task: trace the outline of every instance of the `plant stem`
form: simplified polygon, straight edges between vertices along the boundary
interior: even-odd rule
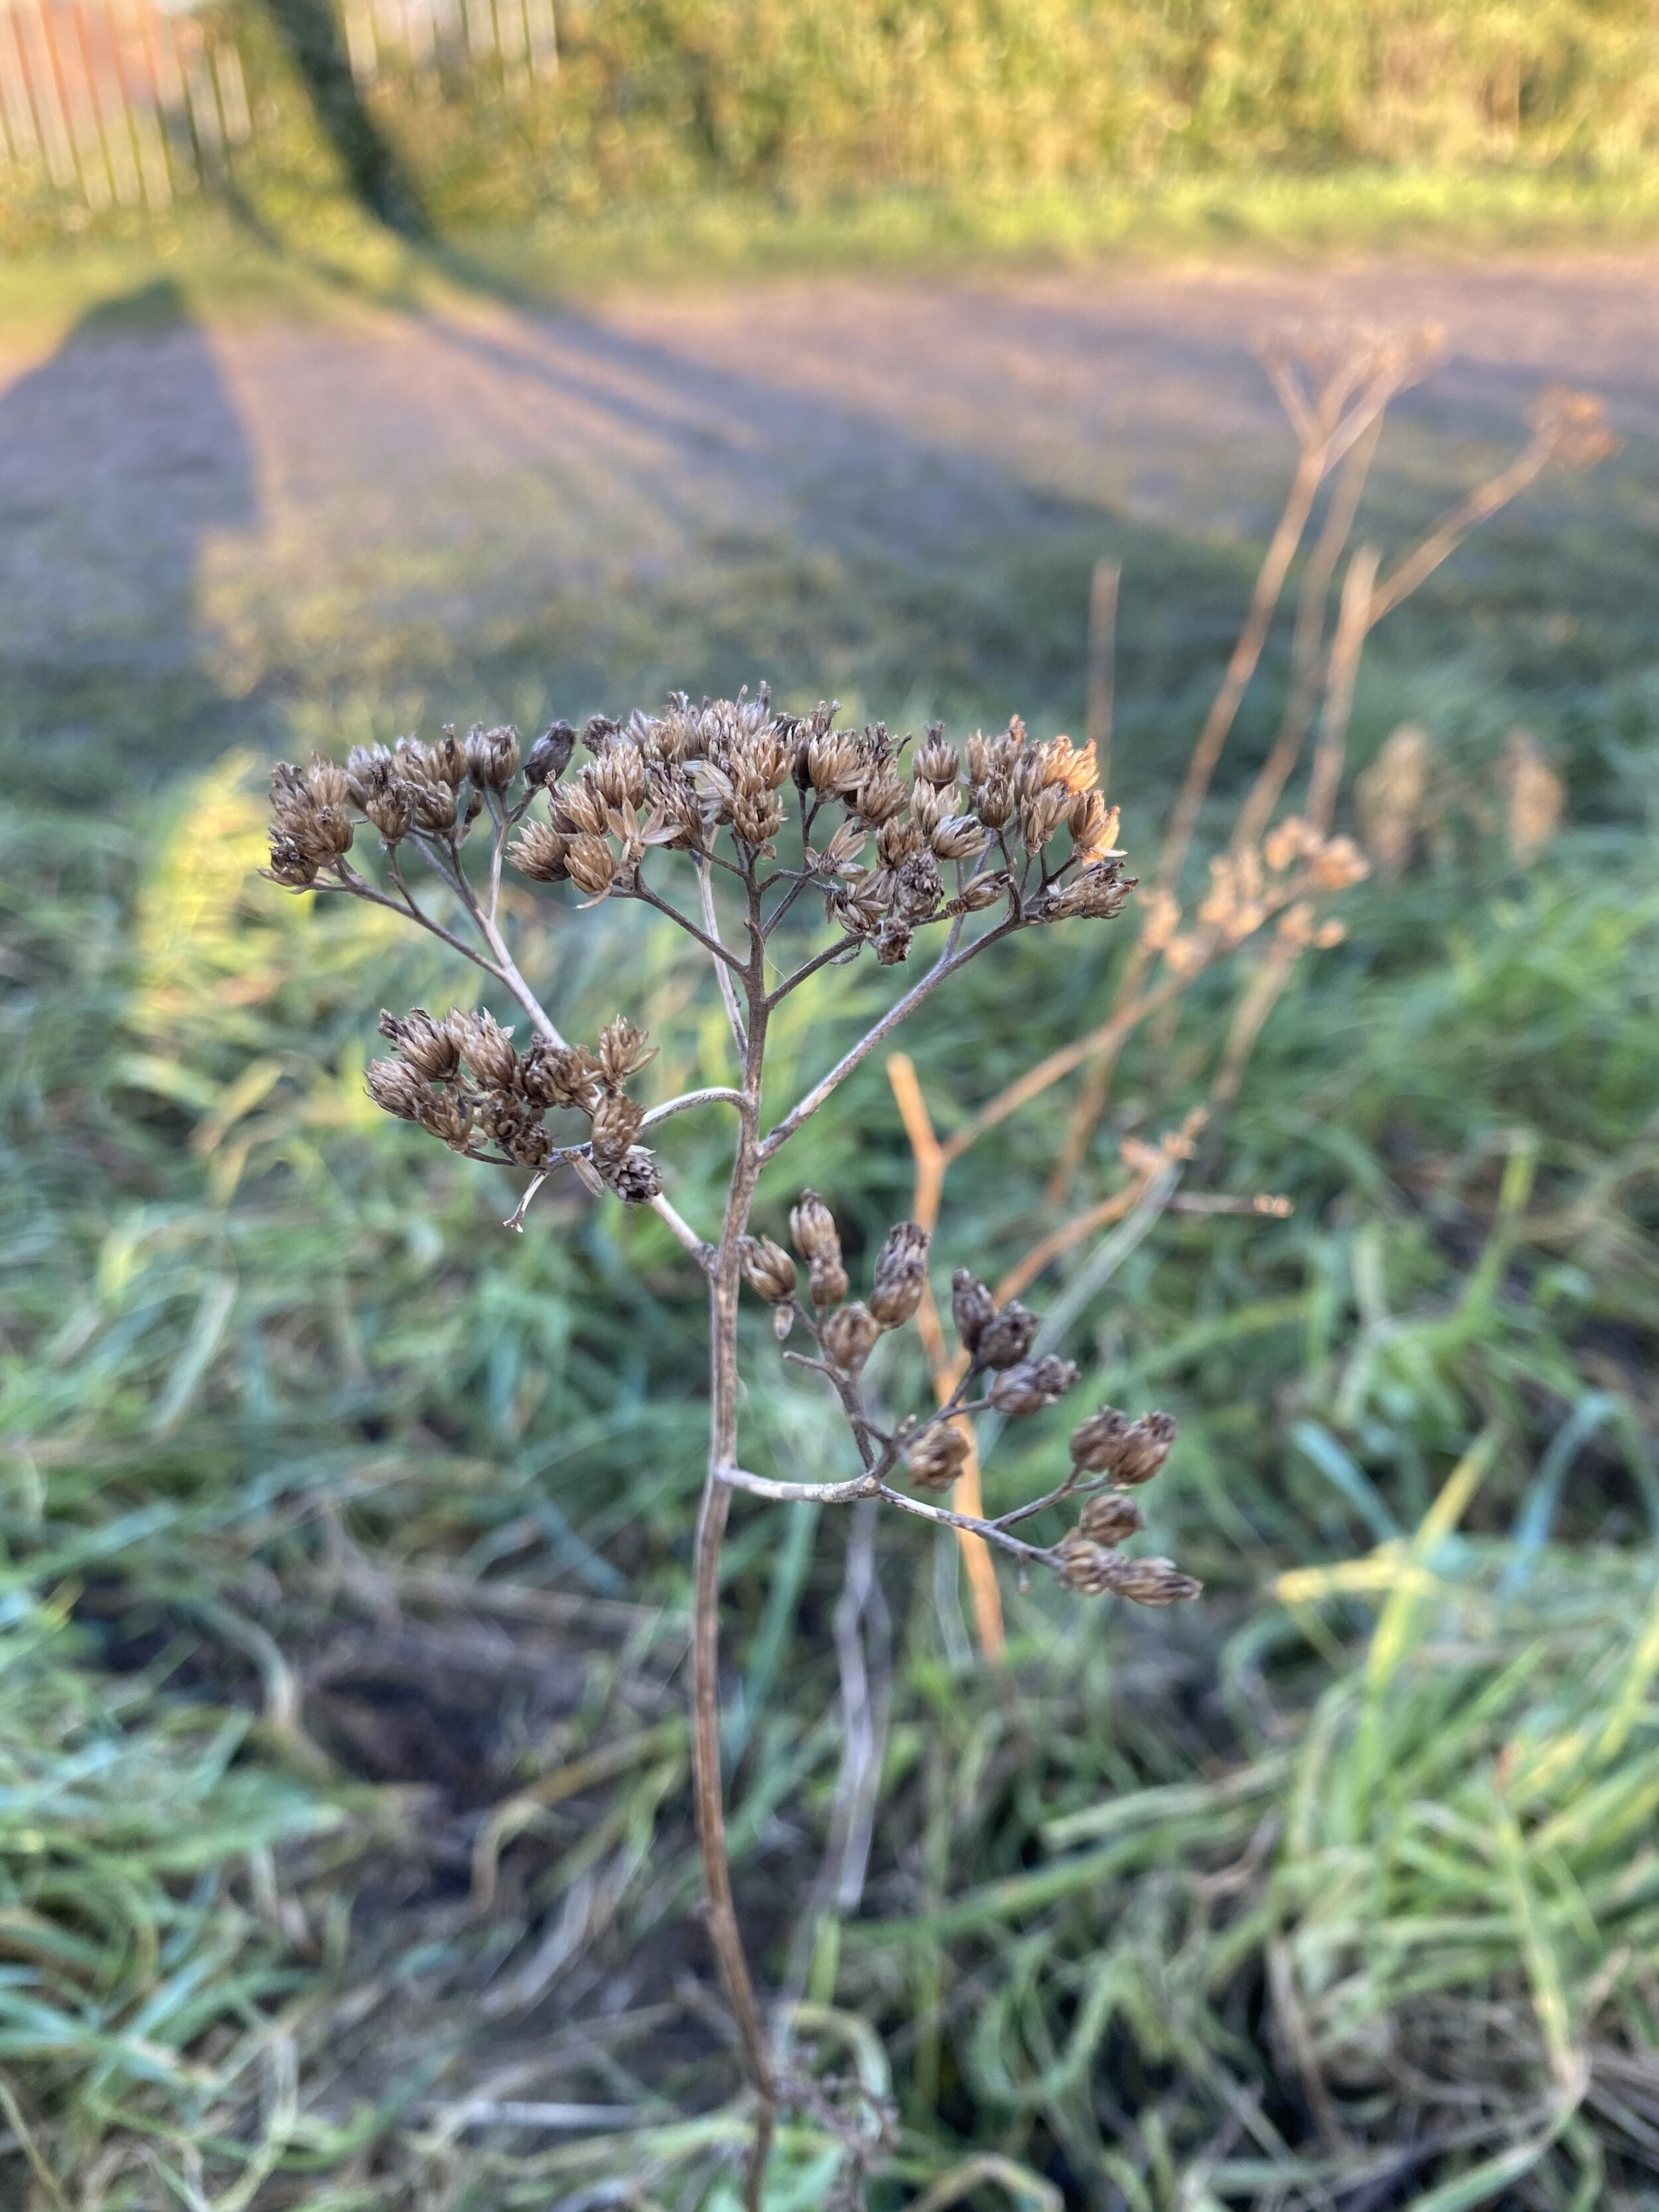
[[[724,1808],[720,1723],[719,1651],[720,1566],[732,1492],[723,1474],[736,1460],[738,1394],[737,1331],[740,1279],[739,1251],[761,1164],[759,1134],[762,1075],[768,1014],[763,972],[764,945],[752,860],[745,870],[749,902],[749,958],[742,966],[748,1004],[739,1127],[720,1238],[710,1267],[710,1409],[708,1465],[696,1536],[691,1675],[693,1779],[711,1944],[738,2033],[746,2070],[758,2101],[755,2136],[745,2185],[746,2212],[759,2212],[777,2112],[778,2091],[770,2046],[744,1945],[732,1895]]]

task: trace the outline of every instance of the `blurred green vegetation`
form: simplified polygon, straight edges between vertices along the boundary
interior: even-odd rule
[[[767,674],[791,702],[835,685],[874,710],[1077,726],[1092,523],[1068,513],[1017,542],[964,541],[948,575],[730,544],[626,594],[567,592],[522,624],[471,611],[381,634],[342,599],[333,631],[274,632],[259,684],[228,698],[207,667],[39,661],[9,688],[0,737],[0,1232],[9,1261],[0,1312],[0,2187],[27,2205],[112,2212],[480,2212],[601,2203],[728,2206],[736,2112],[718,2033],[702,2017],[678,1669],[702,1389],[699,1282],[657,1222],[554,1193],[519,1240],[499,1228],[516,1192],[370,1113],[360,1085],[377,1006],[446,1002],[467,984],[375,915],[308,908],[259,883],[262,758],[441,720],[570,714]],[[1012,1593],[1009,1675],[974,1662],[952,1564],[908,1523],[883,1532],[895,1642],[895,1717],[869,1896],[818,1965],[808,2027],[895,2089],[903,2127],[879,2212],[952,2172],[975,2204],[1643,2207],[1659,2176],[1658,1506],[1652,1352],[1659,1325],[1654,547],[1640,476],[1619,465],[1464,555],[1374,645],[1355,717],[1362,758],[1405,714],[1426,725],[1451,781],[1480,801],[1513,721],[1536,730],[1566,779],[1571,824],[1524,869],[1477,803],[1449,804],[1408,874],[1346,901],[1350,934],[1277,1009],[1212,1162],[1224,1188],[1290,1194],[1287,1221],[1170,1216],[1085,1311],[1074,1343],[1102,1395],[1176,1411],[1182,1441],[1147,1501],[1153,1536],[1210,1584],[1194,1613],[1129,1620],[1048,1592]],[[744,1506],[730,1550],[733,1826],[744,1905],[775,1976],[814,1869],[838,1747],[830,1634],[841,1524]],[[1112,525],[1126,562],[1117,749],[1131,849],[1158,818],[1250,579],[1249,543]],[[1010,949],[907,1038],[943,1128],[1103,1004],[1123,949],[1109,931]],[[624,1007],[660,1042],[663,1091],[721,1074],[720,1019],[678,944],[636,913],[537,929],[529,964],[578,1035]],[[870,1243],[908,1204],[909,1159],[877,1066],[800,1143],[763,1213],[812,1182]],[[938,1262],[994,1267],[1027,1237],[1069,1098],[1058,1093],[953,1174]],[[1110,1180],[1114,1140],[1191,1103],[1230,995],[1218,978],[1127,1058],[1091,1177]],[[819,1413],[756,1329],[746,1421],[760,1464],[838,1472]],[[780,1089],[816,1068],[880,985],[833,971],[781,1042]],[[825,2203],[833,2161],[805,2124],[780,2152],[775,2206]],[[684,1211],[709,1216],[719,1135],[687,1118],[672,1153]],[[1026,1493],[1060,1433],[1039,1422],[993,1462],[994,1505]],[[604,2105],[631,2118],[568,2139],[511,2103]],[[1270,732],[1273,669],[1210,827]]]
[[[1659,131],[1659,38],[1647,0],[1388,0],[1358,10],[1283,0],[922,0],[902,8],[863,0],[558,0],[558,71],[535,78],[493,58],[416,72],[388,46],[373,82],[353,88],[342,27],[325,0],[211,0],[210,36],[235,40],[252,93],[254,137],[172,216],[88,211],[21,161],[0,181],[0,241],[9,257],[52,255],[67,234],[140,263],[155,251],[185,252],[234,292],[276,237],[359,268],[385,264],[381,247],[362,234],[362,210],[405,237],[490,241],[520,280],[579,287],[615,279],[618,252],[647,282],[701,265],[1030,249],[1437,234],[1451,240],[1651,231]]]

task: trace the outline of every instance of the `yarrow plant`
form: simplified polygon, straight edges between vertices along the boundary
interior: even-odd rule
[[[749,2195],[756,2203],[775,2112],[799,2091],[782,2077],[744,1949],[732,1895],[720,1783],[718,1656],[720,1553],[734,1491],[784,1502],[884,1504],[976,1535],[1029,1571],[1051,1571],[1069,1591],[1161,1607],[1197,1597],[1200,1585],[1171,1562],[1124,1550],[1143,1525],[1133,1492],[1162,1468],[1176,1434],[1168,1415],[1098,1407],[1073,1428],[1067,1464],[1046,1493],[997,1518],[939,1504],[968,1463],[974,1414],[1018,1419],[1053,1405],[1078,1383],[1075,1364],[1038,1346],[1036,1315],[959,1269],[950,1291],[960,1372],[939,1403],[887,1427],[866,1395],[863,1372],[878,1339],[912,1322],[928,1292],[929,1231],[901,1222],[881,1245],[866,1297],[854,1296],[831,1208],[806,1189],[789,1215],[790,1249],[750,1224],[758,1176],[885,1037],[969,963],[1019,931],[1114,921],[1135,890],[1089,745],[1034,741],[1018,721],[957,750],[935,725],[920,742],[840,727],[831,705],[801,717],[775,713],[764,687],[755,696],[589,722],[581,735],[557,722],[524,752],[513,729],[480,727],[275,770],[269,877],[291,890],[353,896],[392,910],[475,963],[523,1013],[516,1032],[485,1010],[380,1015],[392,1051],[368,1071],[374,1102],[466,1158],[526,1171],[515,1228],[546,1177],[568,1169],[600,1200],[653,1209],[708,1277],[711,1386],[707,1474],[696,1537],[692,1684],[694,1774],[710,1933],[760,2112]],[[653,1053],[643,1033],[621,1015],[589,1045],[568,1040],[525,979],[507,939],[506,869],[590,908],[608,898],[636,901],[665,916],[708,957],[722,998],[740,1079],[645,1107],[633,1087]],[[840,1483],[801,1483],[749,1471],[739,1456],[738,1310],[744,1285],[769,1306],[783,1356],[822,1381],[849,1428],[862,1472]],[[765,1085],[768,1030],[781,1003],[821,969],[860,960],[903,969],[927,947],[927,964],[823,1078],[769,1125]],[[708,1238],[682,1217],[653,1142],[683,1112],[725,1107],[736,1124],[723,1220]],[[1281,839],[1273,896],[1305,901],[1346,872],[1327,840]],[[1046,1508],[1076,1502],[1076,1524],[1052,1547],[1030,1542],[1016,1529]]]
[[[515,1030],[486,1010],[380,1015],[392,1052],[368,1071],[374,1103],[467,1158],[526,1172],[514,1229],[548,1176],[568,1170],[599,1200],[652,1208],[708,1278],[711,1382],[707,1470],[696,1535],[691,1680],[693,1771],[710,1935],[757,2108],[746,2202],[757,2207],[778,2111],[793,2105],[838,2128],[858,2164],[872,2148],[868,2121],[838,2116],[818,2084],[790,2071],[756,1992],[733,1905],[722,1802],[718,1666],[720,1554],[732,1495],[858,1508],[837,1632],[848,1729],[837,1802],[846,1864],[829,1884],[844,1906],[880,1766],[879,1724],[850,1696],[873,1516],[884,1504],[960,1534],[985,1650],[1001,1648],[993,1550],[1079,1594],[1162,1607],[1197,1597],[1200,1585],[1170,1561],[1125,1549],[1144,1525],[1134,1492],[1163,1468],[1176,1435],[1168,1415],[1099,1407],[1073,1428],[1067,1462],[1044,1493],[997,1517],[981,1509],[977,1442],[1000,1424],[1054,1406],[1079,1379],[1019,1296],[1054,1259],[1111,1222],[1138,1233],[1164,1207],[1276,1212],[1283,1201],[1175,1189],[1205,1120],[1226,1110],[1266,1018],[1303,956],[1341,937],[1331,904],[1367,871],[1361,851],[1332,828],[1364,637],[1480,524],[1551,468],[1589,466],[1613,448],[1597,401],[1557,390],[1531,412],[1529,443],[1388,568],[1364,544],[1350,558],[1328,637],[1326,610],[1390,398],[1419,379],[1440,349],[1437,332],[1306,332],[1265,356],[1298,441],[1299,461],[1235,649],[1203,726],[1103,1020],[1022,1073],[941,1141],[909,1061],[894,1052],[887,1067],[916,1162],[915,1215],[887,1235],[865,1297],[854,1297],[834,1213],[814,1191],[800,1192],[784,1244],[750,1221],[761,1174],[870,1054],[968,964],[1020,931],[1117,921],[1135,890],[1098,770],[1110,744],[1109,641],[1091,646],[1091,742],[1033,741],[1018,720],[958,750],[936,725],[919,741],[837,726],[837,709],[778,714],[766,693],[586,724],[555,723],[523,754],[513,729],[477,727],[276,769],[269,876],[291,890],[351,896],[392,910],[479,967],[524,1018]],[[1144,1021],[1170,1023],[1194,977],[1265,941],[1224,1039],[1207,1100],[1157,1144],[1121,1143],[1122,1184],[1043,1236],[992,1290],[965,1269],[951,1281],[951,1349],[928,1275],[929,1243],[951,1162],[1073,1071],[1085,1074],[1048,1194],[1063,1203],[1098,1124],[1117,1052]],[[589,1044],[567,1040],[526,980],[508,942],[506,869],[579,908],[629,899],[666,916],[712,963],[738,1079],[646,1106],[635,1090],[653,1048],[623,1013]],[[783,1357],[821,1381],[848,1425],[861,1472],[842,1482],[805,1483],[750,1471],[739,1456],[738,1310],[744,1286],[770,1308]],[[1257,669],[1290,568],[1326,486],[1326,512],[1301,576],[1285,715],[1197,904],[1182,909],[1182,874],[1218,758]],[[863,959],[918,973],[818,1082],[768,1123],[768,1031],[781,1004],[820,970]],[[679,1212],[655,1146],[666,1123],[693,1109],[729,1109],[736,1124],[722,1221],[707,1238]],[[891,1425],[868,1391],[867,1363],[881,1338],[916,1324],[934,1402]],[[1073,1507],[1074,1524],[1049,1547],[1016,1533],[1038,1514]],[[1300,810],[1273,820],[1310,735],[1307,794]],[[1115,603],[1097,572],[1097,615]]]

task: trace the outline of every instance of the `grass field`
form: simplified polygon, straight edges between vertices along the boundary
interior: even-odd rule
[[[1081,447],[955,461],[831,404],[745,346],[747,383],[716,392],[720,335],[799,313],[759,287],[708,325],[581,326],[635,430],[678,380],[705,414],[675,443],[599,465],[564,418],[515,505],[491,475],[482,507],[430,538],[387,394],[334,504],[319,479],[276,483],[271,410],[298,368],[227,347],[117,260],[87,291],[124,290],[125,310],[37,351],[60,311],[27,272],[9,279],[33,395],[0,397],[0,477],[21,530],[59,394],[85,411],[55,588],[3,617],[3,1308],[0,1308],[0,2191],[87,2212],[523,2212],[603,2204],[730,2207],[744,2121],[694,1912],[686,1744],[680,1715],[690,1515],[702,1436],[699,1285],[656,1222],[563,1197],[520,1241],[507,1182],[390,1129],[367,1105],[361,1073],[380,1005],[447,1000],[441,966],[356,916],[311,912],[253,877],[270,754],[454,719],[580,714],[765,675],[787,702],[1076,728],[1090,565],[1108,549],[1123,561],[1118,775],[1131,851],[1154,840],[1248,588],[1280,450],[1246,408],[1173,489],[1113,479]],[[1285,1194],[1287,1219],[1170,1215],[1085,1309],[1072,1340],[1102,1393],[1182,1423],[1172,1467],[1152,1494],[1157,1546],[1200,1572],[1202,1606],[1135,1620],[1053,1594],[1007,1592],[1011,1662],[977,1660],[951,1553],[905,1526],[884,1534],[894,1707],[870,1886],[857,1917],[820,1937],[801,2033],[896,2099],[899,2148],[869,2191],[878,2212],[906,2203],[1115,2207],[1639,2208],[1659,2191],[1659,1470],[1655,1459],[1655,451],[1644,385],[1622,367],[1626,453],[1556,489],[1456,559],[1376,641],[1361,679],[1361,762],[1406,717],[1429,729],[1438,763],[1434,814],[1412,867],[1345,903],[1347,942],[1304,971],[1204,1159],[1209,1188]],[[769,1972],[781,1977],[816,1865],[838,1748],[831,1616],[843,1533],[830,1519],[745,1510],[730,1546],[730,1790],[740,1897]],[[1077,1030],[1121,955],[1103,937],[1060,964],[1022,946],[909,1044],[942,1128]],[[539,972],[579,1034],[622,1001],[663,1043],[663,1085],[719,1079],[720,1036],[674,940],[624,914],[538,945]],[[1407,410],[1390,431],[1370,525],[1388,544],[1478,473],[1528,380]],[[108,336],[173,350],[201,449],[110,490],[101,419],[77,380]],[[1062,1093],[969,1156],[951,1182],[940,1267],[991,1268],[1041,1211]],[[866,1243],[909,1204],[910,1163],[878,1068],[795,1162]],[[1126,1060],[1086,1182],[1113,1176],[1116,1141],[1158,1131],[1200,1087],[1201,1049],[1231,1000],[1218,983]],[[1516,723],[1535,732],[1565,779],[1568,824],[1529,866],[1512,857],[1493,779]],[[817,1412],[757,1346],[756,1451],[809,1479],[830,1468]],[[802,2124],[776,2162],[773,2205],[830,2201],[834,2147]],[[1247,714],[1206,836],[1261,754],[1284,655]],[[805,1075],[876,987],[812,1007],[793,1049]],[[372,274],[398,348],[413,350],[408,267],[390,246]],[[197,518],[130,569],[147,504]],[[707,1214],[715,1167],[684,1158],[684,1210]],[[1012,1498],[1032,1480],[1044,1439],[998,1464]]]

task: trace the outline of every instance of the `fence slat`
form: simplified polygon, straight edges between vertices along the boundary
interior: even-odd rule
[[[40,16],[74,148],[76,161],[88,205],[98,212],[108,207],[114,197],[98,123],[95,102],[74,15],[68,8],[49,5],[42,9]]]
[[[77,177],[75,149],[40,0],[16,0],[14,14],[27,82],[40,141],[46,151],[50,180],[60,188],[72,187]]]
[[[30,167],[43,149],[31,104],[23,55],[19,46],[17,25],[11,9],[0,9],[0,105],[13,158],[21,167]]]
[[[173,196],[166,147],[157,112],[157,88],[145,34],[145,17],[149,12],[140,0],[110,0],[109,14],[118,64],[132,130],[145,200],[153,211],[161,212],[171,205]]]
[[[116,201],[124,207],[137,207],[143,197],[132,137],[127,102],[117,66],[110,15],[107,8],[94,1],[76,6],[70,11],[86,61],[88,76]]]

